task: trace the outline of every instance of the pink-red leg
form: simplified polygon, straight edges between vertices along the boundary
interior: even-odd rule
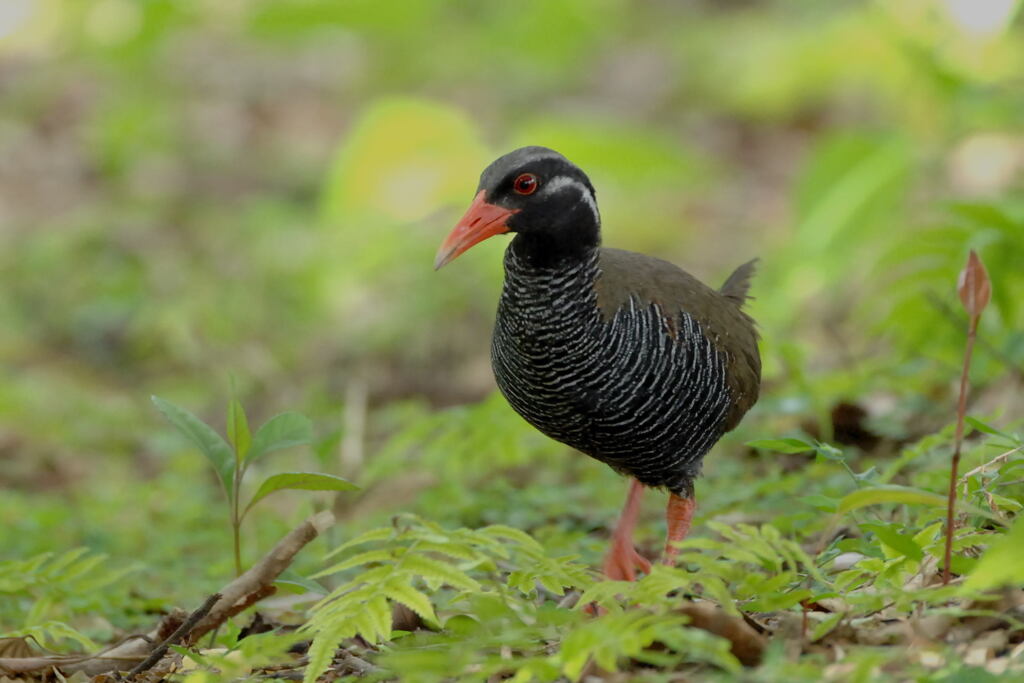
[[[674,494],[670,494],[666,512],[666,518],[668,530],[665,548],[662,560],[663,565],[674,566],[678,550],[674,543],[685,539],[691,527],[696,506],[695,501],[692,497],[682,497]]]
[[[650,573],[651,563],[637,552],[633,544],[632,537],[640,509],[643,487],[637,480],[632,479],[627,499],[620,518],[612,535],[610,549],[604,560],[603,571],[609,579],[631,581],[636,580],[636,569],[646,573]]]

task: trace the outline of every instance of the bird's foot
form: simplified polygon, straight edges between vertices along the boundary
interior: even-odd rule
[[[629,539],[613,538],[612,546],[605,558],[603,568],[605,574],[610,580],[629,581],[635,581],[637,577],[637,570],[649,575],[651,568],[651,562],[638,553]]]

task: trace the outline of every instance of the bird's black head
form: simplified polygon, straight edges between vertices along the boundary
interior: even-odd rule
[[[518,233],[513,246],[532,260],[541,263],[552,263],[577,257],[599,244],[600,219],[593,187],[585,173],[558,152],[544,147],[532,146],[518,149],[499,158],[486,168],[481,176],[476,197],[470,207],[438,251],[435,268],[440,268],[474,245],[493,235],[509,232]]]

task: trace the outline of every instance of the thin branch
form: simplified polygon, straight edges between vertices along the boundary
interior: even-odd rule
[[[220,593],[214,593],[207,598],[201,606],[197,609],[172,633],[162,642],[141,662],[128,672],[127,677],[132,678],[151,668],[164,656],[171,645],[178,644],[196,625],[202,619],[206,616],[221,597]]]
[[[1024,450],[1024,447],[1018,446],[995,457],[989,461],[972,469],[961,476],[958,483],[963,487],[963,491],[962,495],[966,496],[968,492],[967,487],[969,482],[969,478],[977,474],[984,472],[994,465],[1000,464],[1013,455]]]

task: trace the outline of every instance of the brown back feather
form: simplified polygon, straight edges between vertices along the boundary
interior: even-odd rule
[[[674,337],[672,319],[680,312],[686,312],[698,321],[716,348],[727,355],[728,382],[733,393],[734,404],[723,425],[723,431],[731,431],[757,399],[759,392],[761,364],[758,348],[758,336],[754,321],[740,308],[748,296],[751,277],[755,271],[757,258],[736,268],[719,291],[709,287],[675,265],[654,257],[611,248],[602,248],[600,254],[601,274],[596,283],[599,306],[608,320],[634,295],[640,300],[656,304],[670,318],[665,322],[668,333]]]

